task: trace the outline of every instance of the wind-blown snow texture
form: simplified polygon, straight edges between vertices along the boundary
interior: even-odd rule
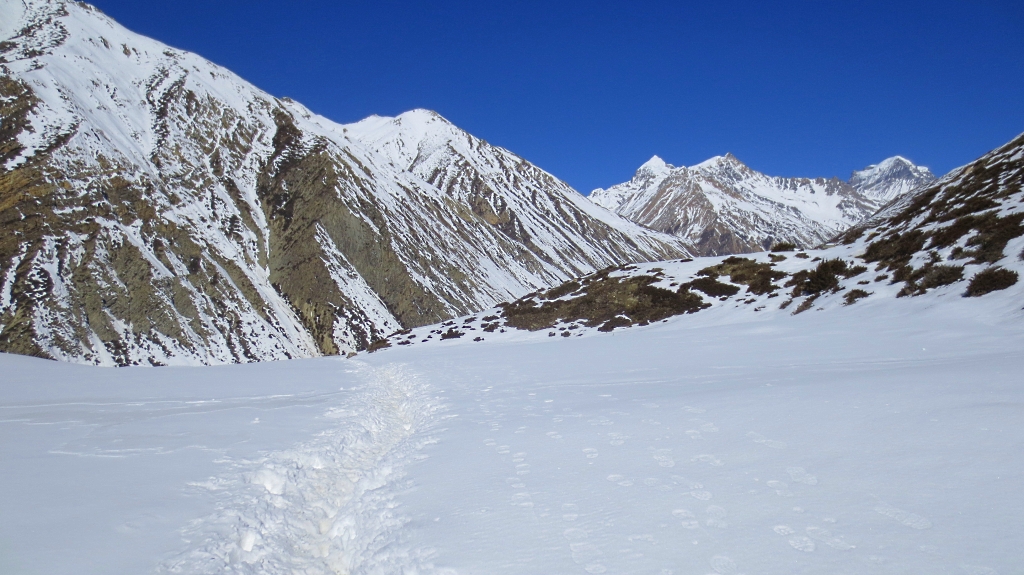
[[[789,242],[804,247],[814,247],[864,219],[895,198],[934,181],[932,173],[898,156],[854,173],[850,180],[770,177],[752,170],[729,153],[689,168],[671,166],[656,156],[639,168],[631,181],[604,189],[594,190],[589,197],[592,201],[645,226],[681,237],[697,246],[700,255],[719,255],[761,251],[778,242]]]
[[[594,206],[568,186],[514,155],[469,136],[435,114],[420,109],[393,119],[375,118],[346,127],[315,115],[293,101],[276,99],[204,59],[129,32],[87,4],[59,0],[0,0],[4,34],[0,47],[0,214],[5,231],[0,244],[0,350],[103,365],[245,362],[352,352],[399,328],[432,323],[489,306],[613,263],[662,259],[688,253],[683,241],[642,228]]]

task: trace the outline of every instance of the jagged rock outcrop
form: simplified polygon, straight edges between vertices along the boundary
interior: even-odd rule
[[[243,362],[350,352],[402,327],[423,325],[477,310],[612,264],[687,255],[686,242],[644,229],[595,207],[571,188],[513,154],[467,135],[434,114],[419,110],[395,119],[374,118],[346,128],[314,114],[295,102],[274,98],[204,59],[129,32],[88,4],[62,0],[0,0],[0,351],[105,365]],[[396,126],[423,125],[413,139],[408,132],[369,129],[390,123]],[[397,163],[399,147],[417,160]]]
[[[593,191],[589,198],[596,203],[647,227],[680,237],[695,245],[700,255],[719,255],[761,251],[780,241],[806,247],[815,246],[864,219],[894,198],[935,180],[930,172],[898,157],[854,173],[850,180],[769,177],[750,168],[730,154],[689,167],[672,167],[656,156],[642,166],[629,182]]]

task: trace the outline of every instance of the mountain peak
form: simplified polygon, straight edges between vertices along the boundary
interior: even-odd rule
[[[723,156],[715,156],[704,161],[692,167],[693,169],[712,168],[727,166],[744,166],[746,165],[730,152],[728,152]]]
[[[666,163],[663,159],[656,155],[655,155],[639,167],[634,177],[644,177],[655,176],[663,174],[674,169],[674,166]]]
[[[418,108],[400,114],[393,119],[400,122],[408,122],[429,123],[439,121],[445,124],[452,125],[448,120],[435,111],[422,108]]]
[[[853,172],[848,182],[853,187],[868,197],[880,202],[887,203],[895,198],[921,186],[926,185],[936,180],[935,175],[926,167],[916,165],[908,159],[901,156],[894,156],[860,170]]]

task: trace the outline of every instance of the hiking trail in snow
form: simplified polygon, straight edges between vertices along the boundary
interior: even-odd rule
[[[444,417],[445,406],[418,375],[398,365],[374,369],[364,366],[359,371],[369,383],[341,406],[331,408],[326,417],[336,419],[338,425],[291,449],[269,453],[256,460],[225,461],[229,469],[220,476],[192,484],[195,489],[213,494],[217,501],[216,512],[189,525],[184,532],[189,549],[160,568],[160,573],[321,574],[398,573],[431,571],[428,550],[413,550],[400,544],[400,530],[409,520],[397,510],[396,494],[407,485],[403,478],[409,463],[429,457],[419,451],[437,440],[428,434]]]

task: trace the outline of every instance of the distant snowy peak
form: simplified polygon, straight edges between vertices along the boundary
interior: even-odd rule
[[[935,180],[927,168],[919,168],[903,158],[892,158],[855,174],[853,180],[770,177],[750,168],[729,152],[689,167],[674,167],[656,156],[639,168],[630,181],[605,189],[594,190],[590,197],[593,202],[652,229],[676,235],[696,245],[703,256],[759,251],[777,242],[790,242],[807,247],[819,244],[867,217],[892,199]]]
[[[934,182],[938,178],[926,167],[918,166],[901,156],[893,156],[876,165],[869,166],[865,169],[854,172],[848,182],[853,187],[866,196],[884,205],[905,194]]]
[[[597,189],[592,191],[589,197],[591,201],[611,211],[617,212],[620,206],[638,191],[659,183],[666,177],[671,174],[675,168],[656,155],[639,167],[630,181],[607,189]]]

